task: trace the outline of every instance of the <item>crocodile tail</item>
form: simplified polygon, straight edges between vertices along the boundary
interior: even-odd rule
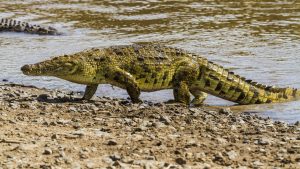
[[[255,82],[251,82],[250,85],[253,85],[254,89],[260,93],[260,97],[263,99],[258,100],[257,104],[258,103],[267,103],[282,102],[291,101],[300,98],[300,90],[299,90],[295,88],[288,87],[284,88],[281,88],[273,86],[268,86],[261,84],[259,84]]]
[[[46,35],[58,35],[62,34],[58,32],[55,28],[51,27],[46,27],[38,25],[33,25],[26,22],[23,22],[11,19],[3,18],[0,21],[0,31],[5,31],[20,32],[24,32],[33,34]]]
[[[300,99],[300,89],[299,88],[294,90],[296,90],[295,98],[297,99]]]
[[[269,86],[257,83],[235,74],[227,69],[225,69],[221,66],[209,61],[203,58],[199,58],[200,72],[199,76],[196,81],[192,86],[192,88],[196,88],[200,90],[215,96],[220,97],[227,100],[241,104],[258,104],[267,103],[284,102],[294,100],[300,98],[300,90],[288,87],[289,88],[280,88],[272,86]]]

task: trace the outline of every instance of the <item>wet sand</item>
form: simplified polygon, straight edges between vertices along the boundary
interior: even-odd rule
[[[11,84],[0,84],[0,168],[145,168],[269,168],[300,168],[300,123],[290,124],[270,120],[249,113],[233,112],[227,108],[222,109],[218,108],[202,107],[198,108],[192,107],[188,108],[179,104],[151,103],[146,101],[142,104],[133,104],[128,100],[124,99],[102,98],[96,97],[91,101],[78,101],[79,94],[67,91],[41,89],[34,87]]]

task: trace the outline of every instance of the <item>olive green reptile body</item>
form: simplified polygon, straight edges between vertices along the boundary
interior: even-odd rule
[[[256,83],[234,74],[221,66],[211,62],[201,56],[176,48],[152,44],[134,44],[132,45],[116,46],[105,48],[95,48],[69,55],[59,56],[43,62],[31,65],[26,65],[21,68],[24,74],[31,75],[54,76],[73,82],[88,85],[83,99],[90,99],[96,91],[98,84],[111,84],[127,90],[133,102],[139,102],[140,91],[155,91],[165,89],[173,89],[175,101],[190,104],[190,93],[195,97],[192,103],[199,106],[204,100],[207,93],[231,101],[241,104],[255,104],[279,102],[294,100],[300,96],[300,90],[289,88],[279,88],[263,85]]]
[[[0,18],[0,32],[21,32],[33,34],[46,35],[58,35],[62,34],[59,32],[54,28],[49,26],[49,27],[39,25],[35,25],[27,23],[28,22],[23,22],[12,19],[4,18]]]

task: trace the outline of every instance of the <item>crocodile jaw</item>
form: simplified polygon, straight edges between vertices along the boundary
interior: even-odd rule
[[[48,60],[46,61],[34,64],[28,64],[21,67],[21,71],[26,75],[33,76],[52,76],[59,77],[68,76],[74,74],[78,69],[78,65],[74,64],[75,63],[63,62],[57,62],[50,60]]]
[[[31,64],[32,65],[27,64],[21,67],[21,72],[22,70],[23,74],[31,76],[42,76],[46,74],[43,74],[39,66]]]
[[[80,69],[81,66],[75,61],[63,60],[64,57],[60,57],[53,60],[48,60],[34,64],[27,64],[21,67],[21,71],[26,75],[31,76],[51,76],[55,77],[69,81],[76,83],[83,84],[89,84],[94,83],[93,81],[94,77],[94,73],[90,73],[92,72],[90,71],[95,69],[90,68],[88,72],[81,68]]]

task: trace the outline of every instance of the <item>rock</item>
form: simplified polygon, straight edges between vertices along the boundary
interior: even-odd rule
[[[139,134],[133,134],[131,137],[132,141],[138,142],[137,141],[143,140],[144,136]]]
[[[194,156],[197,162],[205,162],[206,160],[205,161],[206,155],[204,152],[199,152],[201,153],[196,153]]]
[[[155,156],[148,156],[144,158],[147,160],[156,160]]]
[[[46,101],[47,101],[50,96],[51,95],[45,94],[40,94],[37,98],[37,100],[41,102]]]
[[[107,144],[107,145],[112,146],[118,145],[116,144],[118,143],[114,140],[109,140]]]
[[[84,159],[88,159],[89,157],[89,156],[88,152],[84,151],[80,151],[79,155],[80,157],[80,158]]]
[[[222,164],[224,162],[224,158],[222,154],[223,153],[218,152],[220,153],[215,154],[213,158],[213,161],[218,164]]]
[[[170,121],[169,117],[161,115],[159,119],[159,120],[165,124],[165,125],[169,125],[171,123],[171,119]]]
[[[104,156],[102,159],[103,162],[107,164],[112,164],[114,161],[108,156]]]
[[[38,146],[34,144],[20,144],[18,147],[19,150],[24,151],[31,151],[37,148]]]
[[[81,169],[81,165],[79,163],[75,162],[71,164],[72,167],[70,168],[75,169]]]
[[[226,153],[227,154],[229,159],[232,160],[237,159],[235,158],[239,155],[234,151],[232,150]]]
[[[220,115],[221,114],[228,115],[232,114],[232,112],[230,108],[223,108],[219,110]]]
[[[259,145],[269,145],[271,143],[270,139],[266,138],[262,138],[258,139],[255,143]]]
[[[148,105],[144,103],[143,103],[140,105],[139,106],[138,108],[140,109],[143,109],[147,107],[148,107]]]
[[[80,129],[81,127],[80,123],[76,123],[71,126],[75,129]]]
[[[250,140],[246,138],[244,138],[243,141],[244,144],[249,144],[250,142]]]
[[[57,134],[53,134],[51,137],[51,139],[59,139],[59,135]]]
[[[86,167],[90,169],[96,168],[96,164],[93,162],[89,161],[86,163]]]
[[[218,143],[222,144],[226,144],[227,142],[227,140],[223,138],[219,137],[216,138],[216,139]]]
[[[65,125],[70,123],[72,121],[70,120],[60,119],[55,122],[58,124]]]
[[[19,108],[19,104],[12,102],[13,103],[9,103],[9,107],[13,109],[15,109]]]
[[[180,165],[185,165],[187,163],[186,160],[180,157],[181,158],[177,158],[176,157],[175,162]]]
[[[158,121],[159,122],[155,122],[154,125],[154,127],[158,128],[162,128],[166,127],[166,124]]]
[[[45,155],[51,155],[52,154],[52,150],[50,148],[46,148],[43,153]]]
[[[84,130],[78,130],[73,132],[70,134],[81,137],[85,135],[86,134]]]
[[[75,107],[71,106],[73,107],[69,107],[69,112],[77,112],[78,111]]]
[[[287,153],[287,149],[286,149],[282,147],[279,149],[279,153]]]
[[[115,154],[110,156],[109,156],[113,161],[117,161],[121,160],[121,156],[119,155]]]
[[[41,164],[39,167],[42,169],[52,169],[51,165],[45,164]]]
[[[185,147],[185,148],[196,147],[198,146],[198,143],[193,139],[188,139],[186,144]]]
[[[137,168],[152,169],[157,168],[155,165],[155,161],[151,160],[136,160],[132,163],[135,165],[141,166],[139,167]]]
[[[253,162],[253,166],[255,167],[259,167],[263,166],[263,162],[262,164],[259,160],[257,160]]]
[[[236,125],[232,125],[230,128],[231,131],[237,131],[237,129]]]

